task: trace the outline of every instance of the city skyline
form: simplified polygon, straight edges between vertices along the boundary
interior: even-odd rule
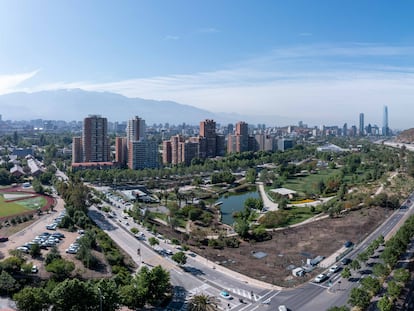
[[[20,90],[30,92],[44,90],[80,88],[86,90],[115,92],[130,97],[170,100],[215,112],[236,113],[266,117],[276,115],[291,119],[295,118],[310,124],[335,123],[355,123],[355,114],[363,108],[368,123],[381,124],[382,114],[380,107],[387,105],[392,112],[389,123],[399,128],[412,128],[409,114],[414,113],[413,98],[414,66],[413,62],[414,44],[410,30],[413,24],[410,13],[414,7],[411,3],[395,4],[383,1],[361,3],[356,1],[326,5],[325,1],[316,1],[309,7],[306,1],[282,2],[265,1],[260,4],[230,1],[223,3],[216,1],[201,4],[183,0],[170,3],[158,1],[127,1],[122,4],[73,1],[45,1],[41,4],[20,1],[6,2],[0,16],[4,46],[0,53],[0,95]]]

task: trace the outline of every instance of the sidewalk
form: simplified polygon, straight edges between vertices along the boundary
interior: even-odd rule
[[[278,209],[278,204],[270,200],[265,191],[264,187],[263,182],[257,182],[257,184],[259,188],[260,195],[263,202],[263,207],[267,209],[269,211],[277,211]]]

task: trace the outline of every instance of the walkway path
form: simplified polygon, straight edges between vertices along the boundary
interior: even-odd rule
[[[263,207],[269,211],[277,211],[278,209],[278,204],[270,200],[265,191],[264,187],[263,182],[258,182],[259,190],[263,203]]]

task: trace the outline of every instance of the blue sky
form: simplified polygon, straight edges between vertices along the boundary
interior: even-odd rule
[[[39,1],[2,0],[0,4],[0,94],[16,91],[35,91],[62,88],[81,88],[86,90],[109,91],[132,97],[173,100],[212,111],[266,116],[275,115],[304,121],[310,124],[357,124],[359,112],[365,112],[366,123],[381,124],[383,105],[389,105],[390,125],[395,128],[412,127],[409,115],[414,113],[414,18],[414,1],[242,1],[160,1],[156,0],[140,1]]]

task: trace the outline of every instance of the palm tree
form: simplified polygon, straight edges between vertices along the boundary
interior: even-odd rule
[[[190,311],[214,311],[218,310],[218,306],[219,302],[217,298],[204,294],[198,294],[193,296],[192,296],[189,302],[188,309]]]

